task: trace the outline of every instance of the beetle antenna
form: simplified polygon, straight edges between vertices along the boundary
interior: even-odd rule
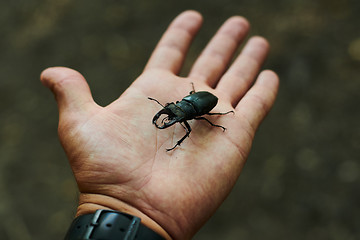
[[[191,90],[190,94],[194,94],[196,92],[194,87],[194,83],[192,82],[191,82],[192,88],[192,92]]]
[[[152,100],[156,102],[164,108],[165,108],[165,106],[161,104],[158,100],[154,99],[155,98],[148,97],[149,100]]]

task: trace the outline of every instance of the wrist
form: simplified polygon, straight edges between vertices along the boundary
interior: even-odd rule
[[[154,231],[163,237],[168,240],[172,239],[168,233],[156,222],[148,216],[143,213],[142,212],[126,203],[114,198],[98,194],[85,194],[81,193],[79,200],[79,205],[77,209],[76,217],[87,214],[95,213],[99,209],[114,210],[132,215],[140,218],[142,224]]]

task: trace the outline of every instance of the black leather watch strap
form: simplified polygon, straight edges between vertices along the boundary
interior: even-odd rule
[[[97,210],[96,213],[83,215],[76,218],[72,223],[64,240],[136,240],[163,240],[164,238],[149,228],[141,224],[141,219],[137,217],[121,212],[110,210]]]

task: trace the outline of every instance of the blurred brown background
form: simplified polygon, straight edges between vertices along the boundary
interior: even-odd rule
[[[61,65],[77,69],[87,78],[96,101],[101,105],[106,105],[119,96],[140,73],[157,41],[171,20],[183,10],[192,9],[200,11],[204,17],[204,25],[190,51],[184,74],[209,39],[223,22],[232,15],[244,15],[252,24],[251,34],[263,35],[271,42],[272,50],[265,67],[276,70],[281,78],[280,92],[275,107],[261,127],[254,142],[254,147],[238,183],[227,200],[215,215],[196,236],[196,240],[213,239],[233,240],[238,239],[260,240],[299,239],[353,240],[360,239],[360,113],[359,108],[360,74],[360,1],[352,0],[293,0],[253,0],[249,1],[229,0],[196,1],[192,0],[171,1],[161,0],[94,1],[46,0],[2,0],[0,6],[0,239],[11,240],[37,240],[62,239],[74,215],[77,197],[76,186],[69,166],[57,138],[57,108],[52,94],[39,83],[39,73],[48,66]]]

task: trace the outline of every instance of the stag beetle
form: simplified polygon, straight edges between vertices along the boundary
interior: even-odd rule
[[[200,120],[204,120],[213,126],[222,128],[225,132],[226,128],[222,126],[214,124],[201,115],[224,115],[230,113],[234,113],[234,111],[230,111],[223,113],[209,113],[216,105],[218,101],[218,98],[209,92],[203,91],[195,92],[195,89],[193,83],[191,83],[193,89],[188,96],[186,96],[180,101],[176,101],[176,103],[166,103],[164,107],[158,100],[148,97],[149,100],[153,100],[163,107],[153,118],[152,123],[159,129],[164,129],[169,127],[178,122],[185,128],[186,134],[171,148],[165,150],[171,151],[181,144],[190,133],[192,129],[186,120],[193,120],[191,119]],[[168,115],[162,119],[160,127],[157,123],[157,121],[163,114]]]

